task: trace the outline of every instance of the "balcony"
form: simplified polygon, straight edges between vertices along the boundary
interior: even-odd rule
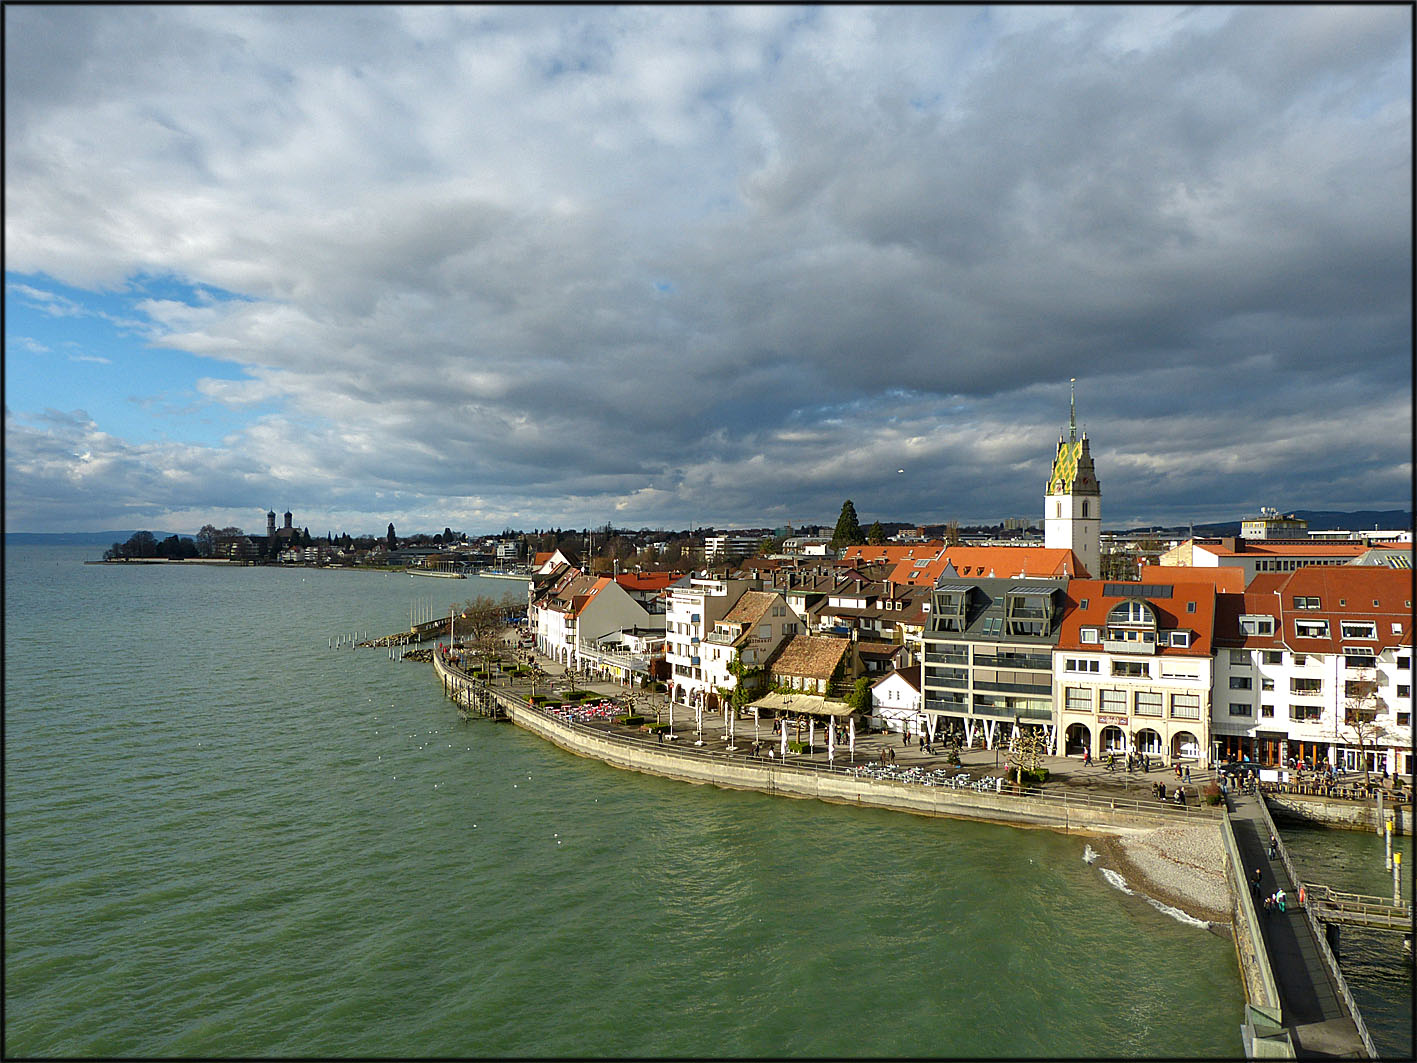
[[[1153,655],[1157,652],[1154,632],[1117,632],[1109,629],[1102,637],[1101,644],[1104,651],[1116,653]],[[1141,636],[1139,638],[1126,638],[1127,635]]]

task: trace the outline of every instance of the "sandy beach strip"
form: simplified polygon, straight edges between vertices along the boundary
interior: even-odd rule
[[[1228,924],[1232,918],[1230,892],[1226,883],[1224,846],[1218,824],[1212,821],[1169,825],[1157,828],[1123,831],[1095,836],[1091,843],[1098,854],[1097,866],[1110,869],[1121,875],[1129,888],[1152,899],[1180,910],[1194,918],[1214,923]]]

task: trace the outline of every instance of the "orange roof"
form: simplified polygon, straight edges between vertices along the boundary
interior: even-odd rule
[[[1154,584],[1199,583],[1211,583],[1217,591],[1228,593],[1242,593],[1245,589],[1244,570],[1236,567],[1208,567],[1143,565],[1138,582]]]
[[[1143,598],[1103,594],[1106,588],[1117,584],[1132,585],[1123,581],[1081,579],[1070,581],[1067,591],[1069,604],[1061,625],[1058,645],[1060,649],[1098,651],[1102,649],[1101,642],[1083,643],[1079,634],[1082,627],[1106,628],[1108,613],[1121,602],[1145,600],[1155,613],[1158,631],[1178,629],[1192,632],[1190,646],[1185,648],[1156,644],[1156,656],[1211,656],[1217,594],[1216,587],[1210,583],[1171,583],[1171,597]]]
[[[1299,652],[1340,654],[1344,644],[1371,645],[1376,650],[1412,645],[1412,605],[1414,580],[1412,571],[1362,566],[1310,566],[1287,573],[1261,573],[1252,580],[1243,598],[1243,613],[1274,618],[1275,628],[1273,635],[1246,635],[1238,626],[1239,611],[1235,611],[1233,628],[1228,622],[1216,636],[1226,644],[1250,647],[1286,647]],[[1328,636],[1316,638],[1297,636],[1294,620],[1329,620]],[[1343,638],[1342,621],[1372,622],[1375,639]],[[1300,609],[1294,605],[1296,597],[1319,600],[1316,607]]]
[[[929,542],[910,544],[869,544],[849,546],[844,553],[842,561],[865,563],[884,561],[893,564],[906,560],[937,557],[946,544],[942,541],[935,540]]]
[[[887,578],[894,583],[933,586],[947,565],[952,565],[962,578],[1008,578],[1022,576],[1047,577],[1077,576],[1085,571],[1071,550],[1060,548],[998,546],[974,547],[955,546],[944,549],[939,556],[923,565],[918,563],[920,559],[898,562]]]
[[[614,577],[615,581],[624,588],[631,591],[654,591],[666,589],[680,578],[678,574],[666,572],[651,572],[649,573],[620,573]]]

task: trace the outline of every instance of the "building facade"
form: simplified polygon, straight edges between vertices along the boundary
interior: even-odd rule
[[[1054,701],[1058,710],[1057,755],[1145,754],[1166,761],[1208,765],[1212,759],[1211,733],[1212,647],[1217,594],[1213,583],[1147,584],[1088,580],[1072,580],[1068,587],[1069,609],[1063,622],[1053,663]]]
[[[973,746],[980,737],[989,749],[1009,739],[1016,727],[1030,725],[1043,728],[1049,749],[1056,744],[1053,698],[1053,650],[1057,643],[1064,614],[1067,579],[966,579],[947,567],[935,587],[923,637],[924,667],[922,681],[923,711],[931,738],[945,728],[963,729],[966,745]]]
[[[1222,614],[1217,635],[1215,690],[1215,730],[1221,757],[1279,767],[1328,763],[1339,771],[1412,772],[1412,572],[1375,566],[1305,567],[1292,573],[1257,576]]]

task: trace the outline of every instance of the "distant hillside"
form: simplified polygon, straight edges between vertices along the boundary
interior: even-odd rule
[[[1307,521],[1310,531],[1345,530],[1356,531],[1373,529],[1388,530],[1412,529],[1414,514],[1410,511],[1359,511],[1351,512],[1294,510],[1292,515]],[[1196,535],[1206,537],[1239,536],[1241,520],[1225,522],[1197,524],[1193,528]],[[1158,533],[1187,534],[1191,529],[1186,526],[1168,528],[1136,529],[1132,531],[1154,531]]]
[[[7,545],[99,546],[106,548],[116,543],[126,542],[137,530],[55,533],[5,533],[5,541]],[[162,531],[151,531],[158,542],[165,539],[176,533]],[[181,538],[194,538],[190,535],[182,535]]]

